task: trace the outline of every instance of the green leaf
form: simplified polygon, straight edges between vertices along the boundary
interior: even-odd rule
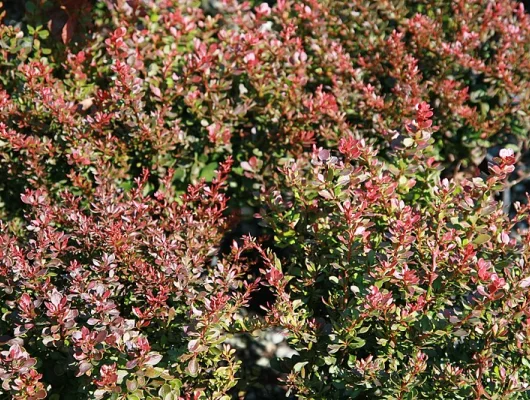
[[[117,371],[118,379],[118,383],[122,384],[120,383],[123,381],[124,377],[128,375],[128,371],[124,370],[119,370]]]
[[[325,364],[330,365],[334,365],[336,362],[336,358],[331,356],[327,356],[323,359],[325,363]]]
[[[361,330],[360,328],[358,332],[361,334],[363,334],[369,331],[370,327],[371,326],[364,326],[366,327],[362,327]]]
[[[489,104],[485,102],[481,102],[480,105],[481,112],[483,116],[487,116],[488,112],[489,112],[490,108]]]
[[[148,367],[147,369],[146,367],[145,376],[146,376],[150,378],[156,378],[160,376],[163,371],[163,369],[158,368]]]
[[[293,368],[293,369],[295,372],[299,372],[304,366],[308,364],[307,360],[306,362],[300,362],[295,364]]]
[[[487,234],[481,234],[477,236],[473,242],[475,244],[479,245],[487,242],[491,240],[491,236]]]
[[[453,334],[458,337],[465,337],[469,335],[469,334],[466,330],[462,329],[457,329],[459,330],[454,331]]]
[[[343,346],[344,345],[338,344],[333,344],[328,346],[328,353],[333,354],[339,351]]]
[[[356,338],[353,343],[350,343],[349,348],[354,349],[356,349],[361,348],[365,346],[366,342],[365,340],[360,338]]]
[[[208,164],[202,169],[200,174],[200,178],[204,178],[207,182],[211,182],[215,176],[216,174],[216,169],[218,168],[218,164],[217,162],[213,162]]]
[[[163,397],[163,399],[166,395],[171,394],[172,390],[171,386],[167,384],[164,384],[159,390],[158,392],[159,396]]]
[[[173,390],[179,394],[180,394],[180,389],[182,386],[182,381],[176,378],[172,380],[169,383],[173,389]]]

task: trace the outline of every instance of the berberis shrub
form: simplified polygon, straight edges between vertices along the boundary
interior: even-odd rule
[[[403,399],[432,397],[458,399],[481,398],[514,398],[521,393],[528,395],[530,371],[528,337],[528,288],[530,281],[527,258],[530,251],[528,235],[515,236],[514,224],[528,219],[528,208],[520,206],[518,217],[508,220],[492,197],[508,174],[514,170],[515,157],[512,150],[502,149],[488,179],[476,178],[459,182],[439,180],[435,160],[429,156],[430,136],[428,115],[432,114],[426,104],[420,104],[417,119],[406,126],[401,146],[396,146],[393,162],[382,162],[376,151],[362,140],[347,138],[341,140],[337,156],[324,149],[315,149],[311,163],[296,161],[283,169],[286,184],[267,193],[265,219],[275,233],[278,243],[289,248],[290,257],[282,261],[269,259],[268,283],[277,295],[277,302],[270,307],[269,322],[287,328],[293,345],[300,353],[285,363],[293,369],[285,382],[303,398],[354,398],[368,393],[373,398]]]
[[[530,20],[520,4],[507,0],[342,1],[280,0],[271,5],[232,1],[154,0],[33,0],[0,7],[0,214],[0,393],[7,399],[227,399],[251,393],[250,383],[240,379],[242,359],[231,346],[234,335],[252,335],[256,330],[281,329],[296,356],[271,362],[279,377],[276,384],[300,399],[388,398],[506,399],[530,397],[530,311],[528,304],[530,237],[527,232],[530,215],[527,205],[515,204],[509,216],[495,197],[523,178],[530,123]],[[262,290],[273,294],[259,315],[247,309]],[[261,222],[261,238],[237,237],[255,219]],[[478,168],[492,147],[498,151],[481,174]]]
[[[18,399],[46,397],[46,384],[61,388],[51,391],[75,397],[85,393],[91,398],[176,398],[182,392],[196,399],[205,387],[212,398],[221,398],[234,384],[239,364],[234,358],[234,350],[223,344],[224,333],[236,318],[238,309],[245,306],[256,285],[243,282],[242,248],[235,246],[222,262],[210,263],[213,248],[221,239],[226,220],[222,215],[226,202],[224,191],[229,164],[225,163],[211,185],[195,184],[177,201],[169,183],[153,195],[144,195],[147,173],[137,180],[133,189],[126,194],[108,181],[97,181],[93,199],[89,202],[67,191],[62,192],[61,202],[53,202],[43,190],[28,191],[22,195],[22,201],[29,206],[26,228],[28,232],[22,243],[5,231],[0,238],[0,247],[4,316],[1,326],[3,332],[12,335],[0,359],[0,372],[5,392]]]

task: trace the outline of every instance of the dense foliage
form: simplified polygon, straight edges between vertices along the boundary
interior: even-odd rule
[[[437,179],[438,172],[429,152],[430,132],[421,128],[428,108],[420,106],[417,122],[407,125],[407,133],[391,162],[382,162],[364,140],[342,139],[338,156],[332,156],[328,150],[315,150],[311,164],[295,162],[284,169],[287,184],[280,190],[273,188],[267,197],[266,221],[276,233],[279,244],[289,247],[290,257],[276,266],[271,261],[268,282],[273,287],[278,299],[270,310],[269,322],[283,326],[290,332],[291,342],[300,354],[287,362],[293,369],[286,382],[303,398],[355,398],[361,394],[388,399],[423,398],[429,397],[458,399],[481,398],[489,394],[502,398],[515,398],[517,393],[527,393],[529,372],[527,331],[529,271],[527,261],[530,251],[527,233],[517,239],[511,235],[515,223],[528,218],[528,209],[521,209],[517,219],[508,220],[492,195],[513,168],[515,158],[511,150],[502,150],[490,177],[454,182]]]
[[[230,1],[158,0],[29,0],[22,8],[8,4],[0,12],[0,203],[0,374],[2,395],[17,399],[61,398],[164,399],[226,399],[247,394],[251,385],[240,378],[242,360],[230,344],[236,336],[279,327],[297,355],[273,362],[280,386],[299,399],[395,398],[526,398],[530,392],[529,330],[530,240],[526,230],[530,214],[526,205],[514,204],[510,216],[497,195],[526,178],[530,100],[530,20],[519,3],[506,0],[405,1],[279,0],[273,4]],[[247,311],[253,301],[263,313]],[[270,299],[260,302],[259,293],[271,293]],[[242,237],[251,230],[260,237]]]

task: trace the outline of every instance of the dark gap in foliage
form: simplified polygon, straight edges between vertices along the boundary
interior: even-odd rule
[[[18,24],[22,21],[26,11],[25,4],[25,0],[2,0],[3,7],[6,12],[5,23],[9,25],[14,25]]]
[[[230,231],[226,233],[219,247],[221,259],[230,252],[231,247],[234,241],[238,242],[239,244],[243,244],[243,236],[252,236],[253,238],[262,239],[264,234],[263,229],[259,224],[259,220],[252,218],[242,219]],[[274,304],[275,298],[269,287],[261,285],[258,291],[254,292],[249,303],[249,311],[261,317],[266,314],[262,308],[268,304]],[[262,274],[258,271],[265,266],[257,250],[252,250],[244,252],[250,266],[249,274],[251,282]],[[261,244],[266,245],[270,245],[274,244],[270,240]]]

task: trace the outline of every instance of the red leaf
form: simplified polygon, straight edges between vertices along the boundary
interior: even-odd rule
[[[61,37],[64,44],[66,44],[70,42],[73,37],[75,29],[77,25],[77,18],[73,16],[70,16],[66,22],[62,29]]]

